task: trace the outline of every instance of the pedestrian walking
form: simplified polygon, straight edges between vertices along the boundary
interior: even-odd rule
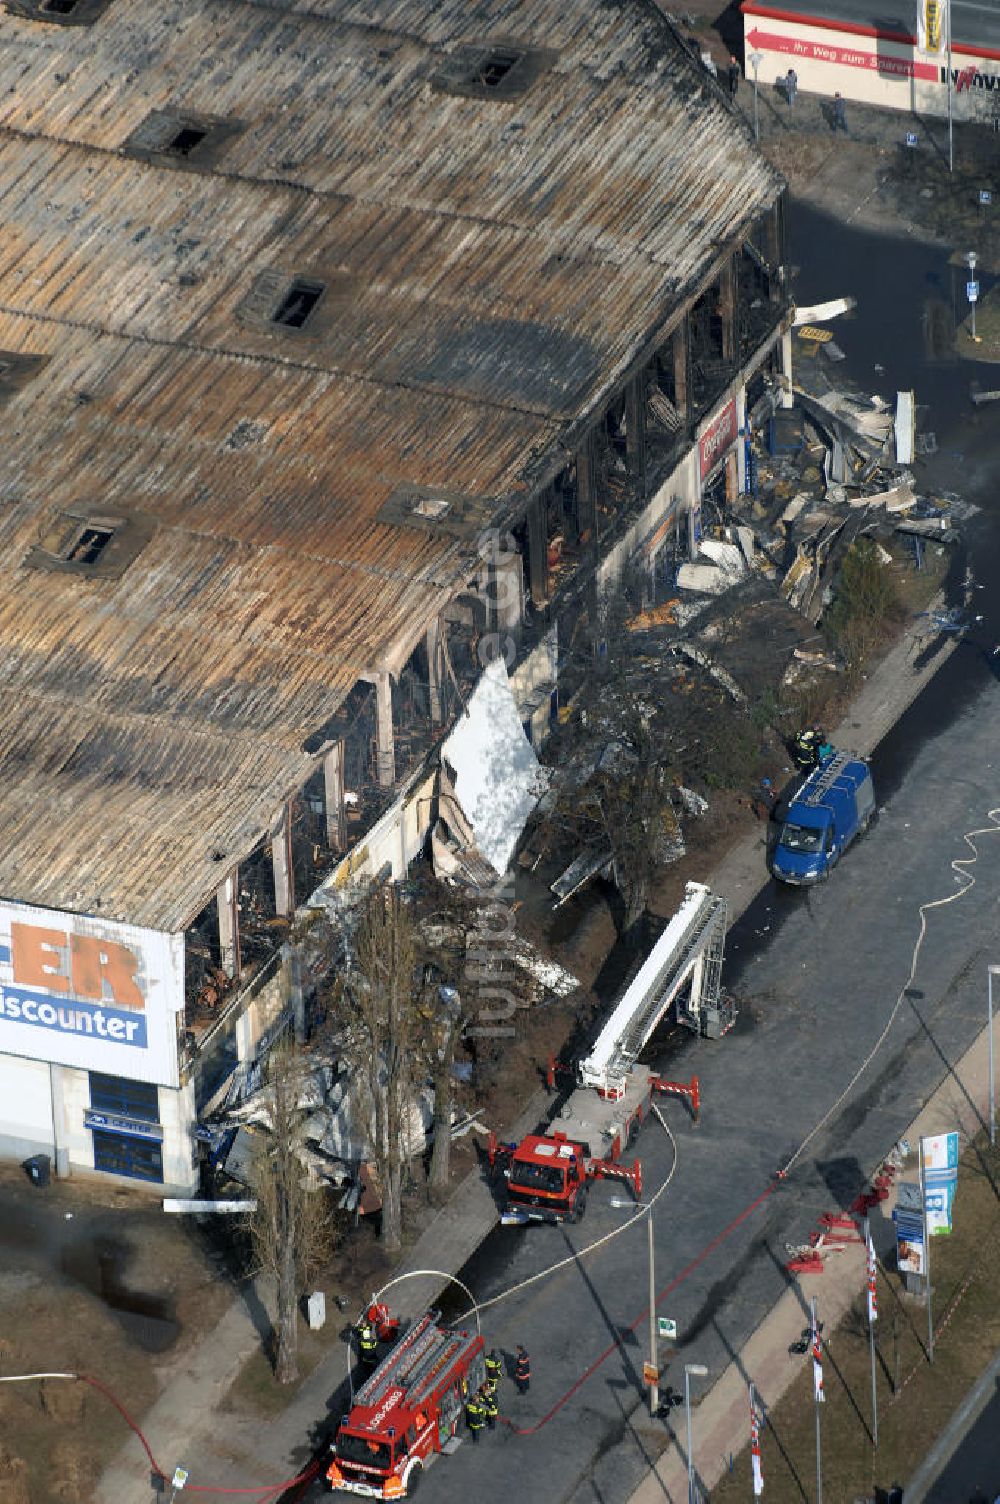
[[[840,92],[836,92],[834,97],[832,122],[834,131],[841,128],[845,133],[849,133],[846,120],[845,103]]]
[[[519,1391],[522,1395],[528,1392],[530,1385],[531,1371],[529,1355],[523,1345],[518,1343],[515,1364],[515,1381]]]
[[[480,1397],[477,1393],[468,1400],[466,1408],[466,1419],[470,1435],[473,1442],[478,1442],[479,1434],[482,1429],[486,1419],[484,1408]]]
[[[797,75],[794,68],[790,67],[787,72],[785,80],[786,99],[790,109],[793,105],[797,90],[798,82]]]
[[[734,55],[730,55],[728,74],[729,91],[732,98],[736,98],[738,90],[741,74],[740,64]]]

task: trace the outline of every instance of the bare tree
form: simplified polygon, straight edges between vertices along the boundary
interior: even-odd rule
[[[402,1245],[402,1191],[407,1152],[407,1128],[417,1080],[421,1026],[416,970],[416,944],[412,916],[397,887],[390,882],[374,885],[364,902],[356,940],[356,965],[343,979],[333,1004],[342,1058],[351,1071],[358,1107],[367,1126],[382,1192],[382,1239],[386,1253],[397,1253]]]
[[[423,1029],[422,1050],[433,1089],[433,1142],[428,1177],[428,1190],[432,1200],[440,1201],[447,1191],[450,1168],[451,1124],[454,1096],[452,1070],[456,1048],[468,1022],[465,1016],[460,995],[456,989],[447,984],[432,989],[421,1010]]]
[[[252,1178],[257,1208],[248,1216],[256,1270],[272,1277],[277,1291],[275,1376],[282,1385],[298,1379],[298,1299],[328,1255],[332,1240],[331,1222],[322,1193],[307,1189],[307,1174],[298,1154],[303,1142],[305,1112],[298,1104],[305,1071],[304,1059],[291,1047],[280,1047],[271,1052],[264,1100],[267,1105],[267,1131],[261,1135]]]

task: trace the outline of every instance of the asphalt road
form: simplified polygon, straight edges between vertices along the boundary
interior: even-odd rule
[[[845,1102],[802,1152],[787,1180],[774,1179],[839,1096],[878,1038],[908,977],[922,902],[955,895],[962,884],[948,863],[969,853],[962,833],[989,824],[987,810],[1000,804],[1000,753],[994,729],[1000,696],[991,644],[1000,641],[1000,622],[986,621],[879,748],[872,767],[882,817],[823,887],[804,893],[768,886],[729,936],[726,983],[745,998],[738,1027],[720,1042],[688,1040],[661,1063],[676,1077],[699,1073],[704,1106],[696,1126],[678,1101],[660,1103],[678,1145],[674,1178],[658,1205],[655,1227],[658,1310],[676,1320],[681,1341],[668,1377],[682,1388],[684,1362],[705,1363],[715,1378],[787,1286],[785,1242],[805,1242],[821,1212],[848,1207],[871,1171],[983,1025],[986,950],[996,926],[1000,839],[984,838],[971,892],[931,914],[916,978],[878,1055]],[[627,1498],[651,1460],[653,1431],[665,1423],[644,1416],[641,1385],[647,1294],[646,1230],[641,1220],[579,1263],[483,1311],[483,1332],[508,1355],[523,1341],[532,1353],[534,1377],[528,1397],[505,1385],[501,1408],[511,1423],[436,1465],[421,1483],[425,1503],[458,1499],[501,1504],[617,1504]],[[935,479],[989,504],[1000,460],[991,431],[968,417],[960,376],[925,366],[920,345],[921,309],[928,285],[944,276],[945,258],[910,245],[888,247],[806,216],[801,220],[812,258],[800,276],[802,302],[848,290],[827,268],[864,267],[874,318],[837,328],[856,378],[885,350],[880,390],[918,383],[937,400]],[[598,1182],[580,1228],[498,1229],[460,1275],[483,1302],[620,1227],[630,1214],[610,1206],[620,1188]],[[675,1160],[668,1136],[651,1121],[636,1143],[648,1191],[662,1184]],[[996,519],[985,511],[975,524],[972,562],[983,580],[1000,568]],[[883,1253],[891,1244],[891,1230],[876,1213],[872,1231]]]
[[[993,1504],[1000,1495],[1000,1388],[996,1387],[990,1402],[967,1433],[960,1446],[924,1498],[924,1504]]]

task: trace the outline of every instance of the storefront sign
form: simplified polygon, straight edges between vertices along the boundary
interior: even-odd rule
[[[782,34],[765,32],[754,26],[746,32],[746,41],[756,49],[788,55],[790,59],[832,64],[904,78],[912,78],[931,82],[937,81],[940,69],[931,62],[921,62],[905,56],[894,56],[883,51],[873,51],[865,47],[839,46],[825,40],[814,41]]]
[[[714,419],[699,439],[699,472],[702,483],[720,461],[737,438],[737,415],[735,398],[732,398]]]
[[[84,1125],[87,1129],[119,1134],[126,1136],[161,1142],[164,1137],[164,1130],[161,1124],[88,1109],[84,1109]]]
[[[178,1082],[176,1013],[183,1008],[183,938],[87,916],[0,902],[0,1052],[175,1087]]]

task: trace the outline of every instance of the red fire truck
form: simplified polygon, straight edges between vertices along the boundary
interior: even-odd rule
[[[440,1452],[449,1450],[463,1419],[466,1401],[485,1381],[484,1340],[477,1334],[443,1328],[438,1311],[430,1311],[404,1335],[354,1396],[352,1409],[339,1428],[332,1446],[333,1457],[325,1476],[333,1489],[372,1498],[399,1499],[412,1494],[425,1470]]]
[[[731,1026],[735,1013],[720,991],[726,920],[726,903],[701,884],[689,883],[683,901],[574,1074],[579,1083],[563,1106],[559,1117],[544,1133],[528,1135],[517,1144],[501,1144],[490,1134],[489,1165],[503,1167],[507,1204],[500,1220],[509,1226],[534,1221],[555,1223],[582,1218],[590,1179],[610,1176],[629,1183],[637,1200],[642,1194],[641,1164],[623,1165],[620,1157],[637,1134],[656,1092],[686,1097],[696,1118],[701,1104],[697,1076],[688,1083],[667,1080],[637,1062],[640,1053],[672,1005],[678,1022],[714,1038]],[[549,1084],[554,1087],[556,1064],[550,1061]]]

